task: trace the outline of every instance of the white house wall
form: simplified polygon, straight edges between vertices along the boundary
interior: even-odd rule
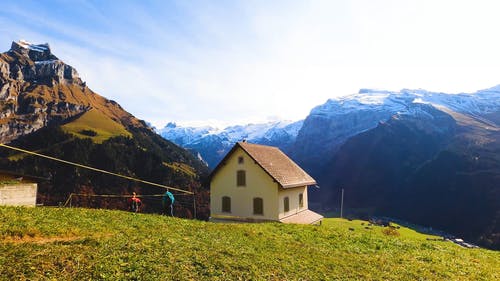
[[[278,220],[279,201],[278,198],[278,184],[241,148],[237,148],[226,160],[226,164],[220,167],[216,174],[213,177],[211,181],[211,192],[210,196],[211,214],[213,218],[222,217],[250,218],[258,220]],[[263,198],[263,215],[253,215],[253,198],[258,197]],[[237,177],[236,175],[238,170],[246,170],[246,187],[237,187]],[[231,198],[231,213],[222,212],[222,196],[227,196]],[[243,164],[238,164],[238,157],[243,157]],[[304,200],[307,200],[305,196]]]
[[[300,187],[287,189],[279,188],[279,219],[292,215],[304,210],[308,209],[308,203],[307,186]],[[284,211],[284,198],[288,196],[289,200],[289,211],[287,212]],[[303,206],[301,209],[299,206],[299,195],[301,192],[303,195]]]

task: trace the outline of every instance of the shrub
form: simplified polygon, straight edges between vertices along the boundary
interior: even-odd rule
[[[83,135],[90,136],[92,137],[97,136],[97,132],[89,129],[84,129],[86,130],[81,130],[79,133]]]
[[[392,227],[385,227],[382,231],[383,234],[390,236],[400,236],[400,234],[397,230],[396,228]]]

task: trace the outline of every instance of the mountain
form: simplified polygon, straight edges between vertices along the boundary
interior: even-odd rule
[[[445,230],[485,246],[496,248],[500,246],[500,86],[471,93],[450,94],[408,89],[393,91],[362,89],[356,94],[330,99],[324,104],[313,108],[305,120],[288,125],[294,130],[271,130],[265,125],[229,127],[219,132],[210,127],[200,128],[185,128],[170,124],[161,135],[199,153],[214,164],[223,156],[232,142],[246,137],[249,142],[261,143],[273,139],[268,144],[279,146],[317,180],[320,188],[310,189],[310,206],[321,212],[339,212],[341,188],[345,190],[344,213],[359,217],[380,216],[389,216]],[[263,139],[264,135],[281,136]]]
[[[107,99],[91,91],[79,77],[77,71],[72,67],[66,64],[53,55],[48,44],[34,45],[25,41],[13,42],[10,51],[0,54],[0,101],[2,122],[0,126],[0,141],[5,142],[30,133],[48,125],[59,124],[68,119],[87,112],[91,109],[95,109],[105,116],[117,123],[126,127],[145,128],[144,123],[134,117],[119,106],[116,102]]]
[[[324,208],[338,209],[341,188],[345,190],[344,206],[359,216],[381,215],[395,217],[445,230],[486,246],[496,248],[500,247],[500,127],[498,121],[500,110],[500,88],[496,87],[471,94],[452,95],[415,90],[403,90],[399,92],[374,91],[364,90],[353,96],[332,100],[312,110],[298,136],[294,157],[314,174],[322,189],[311,192],[311,199]]]
[[[23,40],[13,43],[9,51],[0,54],[0,105],[1,109],[0,136],[1,142],[87,165],[146,180],[192,190],[201,188],[201,180],[207,172],[207,168],[187,151],[162,138],[154,132],[152,128],[126,111],[117,103],[94,92],[80,79],[76,70],[59,59],[52,53],[48,44],[32,44]],[[47,177],[51,180],[40,184],[39,203],[52,204],[65,200],[69,193],[130,193],[135,190],[145,193],[159,192],[159,188],[154,188],[96,173],[2,149],[1,154],[0,169]]]
[[[190,150],[206,162],[209,167],[214,168],[235,143],[244,139],[250,142],[269,145],[277,146],[286,152],[293,145],[298,132],[302,125],[302,121],[293,122],[291,121],[275,121],[266,123],[230,126],[222,130],[210,126],[198,127],[187,127],[179,126],[174,123],[168,123],[164,128],[158,131],[162,137]]]
[[[436,108],[464,114],[474,119],[496,126],[500,123],[499,117],[500,99],[500,86],[470,94],[450,94],[430,92],[423,90],[411,90],[405,89],[397,92],[363,89],[356,94],[328,100],[325,104],[315,107],[306,118],[297,138],[293,156],[304,165],[314,169],[317,164],[322,162],[324,153],[329,154],[334,154],[342,144],[352,137],[366,131],[374,128],[381,122],[387,121],[394,115],[403,115],[424,116],[428,114],[413,106],[415,104],[428,104]]]

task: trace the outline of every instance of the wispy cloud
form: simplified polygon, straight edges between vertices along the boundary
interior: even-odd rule
[[[55,54],[78,69],[91,88],[109,98],[116,100],[134,115],[160,126],[169,121],[191,122],[211,120],[234,122],[265,119],[270,115],[293,119],[304,118],[310,109],[331,97],[349,94],[366,87],[397,89],[405,87],[454,92],[473,91],[500,83],[496,74],[500,72],[500,40],[496,35],[496,1],[360,1],[140,1],[79,1],[75,2],[57,1],[13,1],[3,4],[4,8],[0,15],[1,44],[7,49],[11,41],[23,38],[37,42],[49,42]]]

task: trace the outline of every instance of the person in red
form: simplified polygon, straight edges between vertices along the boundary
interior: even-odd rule
[[[131,197],[129,201],[131,205],[131,211],[137,213],[139,210],[142,204],[141,200],[138,198],[136,192],[133,192],[133,196]]]

